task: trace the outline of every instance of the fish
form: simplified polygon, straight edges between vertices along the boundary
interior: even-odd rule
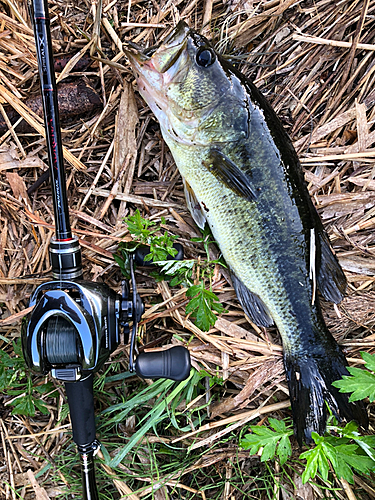
[[[368,417],[362,402],[350,402],[347,394],[340,393],[331,383],[348,374],[346,358],[326,325],[321,311],[318,290],[326,300],[339,304],[345,294],[346,278],[330,244],[329,238],[308,192],[299,160],[288,134],[268,101],[255,85],[216,51],[210,41],[181,21],[161,43],[143,51],[129,43],[124,49],[136,78],[139,92],[158,119],[163,137],[171,152],[183,180],[187,205],[196,224],[202,229],[207,223],[229,269],[237,297],[248,317],[259,327],[276,326],[282,338],[284,366],[289,389],[295,434],[299,444],[312,442],[312,433],[324,434],[330,411],[339,419],[354,420],[364,427],[368,426]]]

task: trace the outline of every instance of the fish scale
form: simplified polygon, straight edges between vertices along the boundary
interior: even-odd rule
[[[236,198],[229,189],[222,203],[218,202],[218,190],[223,188],[216,183],[208,181],[202,176],[196,185],[192,185],[198,200],[203,201],[208,209],[207,218],[214,237],[228,265],[237,276],[241,276],[241,281],[253,292],[260,296],[271,314],[281,334],[285,336],[283,340],[283,345],[290,343],[291,335],[291,330],[297,331],[297,325],[294,317],[287,313],[287,309],[292,309],[293,305],[285,299],[285,295],[281,287],[283,279],[279,272],[276,259],[271,259],[266,262],[261,257],[265,252],[269,255],[271,251],[264,246],[268,241],[261,218],[255,213],[253,218],[242,219],[244,210],[241,204],[236,211]],[[243,252],[239,255],[237,250],[240,242]],[[299,342],[299,335],[295,335],[295,340]],[[248,258],[248,255],[254,256],[253,260]],[[240,241],[236,235],[241,235]],[[305,280],[302,274],[300,280]],[[304,292],[308,293],[305,286]]]
[[[158,118],[163,136],[170,149],[184,181],[187,203],[194,219],[200,228],[208,223],[231,273],[235,290],[242,306],[253,322],[261,326],[270,326],[274,321],[282,337],[285,367],[291,401],[295,430],[299,443],[311,441],[311,432],[324,433],[327,419],[327,404],[338,418],[353,419],[365,427],[369,423],[362,402],[350,403],[347,394],[341,394],[331,383],[348,373],[346,359],[325,324],[315,290],[316,286],[327,300],[339,302],[344,295],[346,280],[306,188],[301,167],[291,142],[272,108],[258,89],[235,68],[217,54],[206,39],[181,22],[167,39],[147,55],[128,47],[125,51],[136,74],[140,92]]]
[[[305,272],[305,255],[300,256],[300,262],[297,261],[297,254],[294,250],[288,257],[288,248],[277,248],[283,237],[280,233],[289,231],[285,226],[292,223],[290,215],[292,207],[285,211],[286,206],[280,203],[276,208],[276,202],[284,198],[279,196],[274,200],[275,205],[271,207],[271,216],[266,223],[256,205],[263,202],[268,205],[270,196],[276,189],[274,176],[270,175],[268,179],[264,178],[264,170],[259,168],[260,183],[265,187],[256,202],[248,202],[250,206],[254,206],[254,210],[246,210],[241,199],[230,190],[219,184],[214,176],[208,172],[198,159],[209,155],[202,152],[199,156],[194,149],[180,151],[174,142],[167,140],[182,175],[187,178],[199,202],[208,208],[206,214],[207,220],[227,264],[249,289],[261,297],[271,314],[283,338],[284,348],[293,342],[300,342],[300,336],[297,330],[298,326],[293,316],[288,311],[293,309],[293,304],[286,299],[282,286],[283,278],[279,271],[278,260],[293,260],[289,267],[300,272],[298,277],[294,277],[293,282],[302,283],[299,287],[305,296],[305,301],[308,305],[311,298],[311,286]],[[218,200],[218,192],[225,190],[225,198]],[[239,243],[237,235],[240,235],[242,252],[238,253]],[[266,263],[263,258],[264,253],[272,256]],[[256,167],[253,167],[254,178],[256,178]],[[262,213],[270,214],[269,208]],[[276,233],[273,238],[269,237],[272,232]],[[272,251],[272,240],[276,248]],[[283,218],[283,225],[279,224]],[[308,306],[308,312],[312,309]],[[281,295],[280,300],[276,298]]]

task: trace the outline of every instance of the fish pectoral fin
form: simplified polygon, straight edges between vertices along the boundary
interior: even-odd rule
[[[320,250],[320,263],[318,259],[318,269],[317,280],[319,289],[325,299],[335,303],[340,303],[344,296],[347,284],[345,275],[331,247],[328,237],[325,232],[319,232],[318,235]]]
[[[205,167],[228,188],[230,189],[238,195],[250,201],[255,201],[257,196],[255,191],[252,187],[250,177],[244,172],[229,158],[225,154],[214,148],[211,148],[208,159],[202,162]]]
[[[186,200],[187,206],[195,222],[200,229],[204,229],[205,224],[206,222],[206,218],[203,209],[201,205],[197,199],[195,194],[192,188],[183,176],[184,193]]]
[[[254,323],[258,326],[269,327],[273,325],[273,319],[271,318],[267,308],[259,296],[249,290],[239,279],[232,271],[231,276],[234,288],[237,296],[245,312]]]

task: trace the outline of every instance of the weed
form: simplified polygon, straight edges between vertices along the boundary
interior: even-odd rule
[[[340,480],[342,478],[354,485],[353,470],[357,471],[362,474],[368,474],[375,469],[375,461],[368,455],[364,452],[363,448],[354,443],[351,444],[351,438],[343,437],[342,434],[346,434],[348,426],[354,427],[356,432],[358,427],[353,421],[343,429],[336,425],[335,428],[340,433],[338,436],[327,433],[323,436],[320,436],[316,433],[312,433],[312,437],[315,443],[315,447],[306,451],[300,455],[300,459],[306,459],[306,466],[302,478],[304,483],[311,479],[315,478],[318,470],[323,479],[327,481],[330,468],[329,463],[333,468],[335,473]],[[368,451],[373,455],[375,452],[367,440]],[[371,436],[365,436],[368,438],[374,438]]]
[[[139,392],[135,393],[128,400],[111,406],[104,410],[102,414],[105,420],[102,425],[101,429],[107,429],[122,422],[131,414],[144,410],[146,406],[151,406],[150,410],[139,418],[138,428],[124,447],[120,449],[116,455],[109,463],[111,467],[116,467],[145,434],[152,428],[157,435],[157,426],[163,425],[164,431],[171,427],[183,432],[191,430],[190,421],[193,426],[200,425],[204,418],[200,411],[205,407],[192,408],[182,413],[178,408],[183,401],[187,404],[197,397],[200,390],[205,390],[200,381],[207,373],[202,374],[193,369],[186,380],[177,383],[171,380],[159,379]],[[108,421],[107,416],[112,416]]]
[[[161,227],[154,222],[142,217],[138,208],[133,214],[124,219],[130,233],[133,237],[133,241],[120,243],[119,248],[120,255],[114,255],[114,259],[119,265],[124,275],[129,279],[130,277],[130,268],[129,253],[133,252],[141,245],[145,245],[149,246],[149,252],[144,258],[145,261],[155,262],[167,260],[168,256],[174,257],[178,252],[173,246],[174,242],[178,236],[169,235],[167,231],[161,234]],[[163,217],[160,224],[167,223]]]
[[[33,381],[31,374],[25,368],[25,363],[22,352],[20,342],[13,342],[14,357],[10,355],[5,351],[0,349],[0,390],[10,396],[16,396],[8,404],[13,406],[12,414],[18,414],[28,416],[34,416],[37,409],[47,415],[49,411],[46,405],[36,394],[43,395],[47,394],[53,397],[55,394],[53,383],[49,382],[36,385]]]
[[[152,221],[142,218],[138,209],[133,214],[125,219],[129,231],[133,237],[133,242],[122,242],[119,246],[119,253],[113,257],[128,280],[130,276],[130,264],[129,253],[134,252],[139,245],[149,245],[150,251],[143,260],[152,262],[159,266],[159,270],[149,272],[157,281],[166,280],[173,286],[181,284],[188,288],[186,294],[190,299],[185,312],[190,315],[200,329],[207,332],[215,323],[217,314],[225,312],[217,297],[212,290],[212,278],[215,266],[220,260],[210,260],[208,246],[211,242],[209,230],[205,230],[201,238],[192,238],[192,241],[202,243],[206,253],[206,260],[194,259],[178,261],[168,260],[176,255],[177,251],[173,246],[176,236],[170,235],[166,231],[160,236],[161,227]],[[160,224],[165,224],[163,217]]]
[[[339,388],[341,393],[342,392],[346,393],[353,392],[349,399],[350,402],[361,400],[367,397],[369,398],[371,402],[375,401],[375,356],[365,352],[361,352],[361,355],[365,362],[366,370],[354,367],[348,367],[348,370],[351,376],[343,376],[342,379],[333,383],[335,387]]]
[[[366,475],[375,470],[375,436],[361,436],[358,432],[357,423],[351,422],[344,427],[338,426],[336,419],[331,415],[328,420],[327,431],[323,437],[314,432],[311,434],[316,446],[300,454],[300,460],[306,460],[305,469],[302,476],[303,483],[315,478],[319,472],[323,480],[327,481],[331,466],[339,480],[342,478],[354,485],[353,471]],[[273,430],[266,426],[250,426],[253,433],[245,435],[239,445],[245,449],[249,449],[252,454],[261,451],[261,461],[277,460],[283,466],[291,455],[291,448],[290,437],[293,433],[291,426],[282,421],[270,418],[269,422]]]
[[[293,430],[292,425],[287,424],[285,421],[280,421],[273,418],[269,418],[270,428],[265,426],[258,426],[254,425],[250,426],[252,434],[246,434],[239,445],[245,449],[249,449],[251,454],[256,454],[262,447],[261,461],[264,462],[278,457],[279,465],[283,465],[292,454],[292,450],[289,437],[293,434]]]
[[[208,331],[211,325],[214,325],[216,320],[216,316],[213,311],[215,311],[220,314],[224,311],[224,309],[217,296],[210,290],[206,289],[203,281],[200,281],[198,285],[194,285],[189,288],[186,293],[186,296],[191,298],[186,307],[186,313],[192,315],[195,319],[196,324],[202,331]]]

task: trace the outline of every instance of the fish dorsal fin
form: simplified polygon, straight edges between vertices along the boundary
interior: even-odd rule
[[[203,161],[203,165],[218,179],[222,182],[230,189],[238,195],[243,197],[249,201],[256,201],[256,194],[251,185],[251,178],[239,168],[230,158],[220,151],[214,148],[211,148],[208,159]]]
[[[204,229],[204,228],[206,222],[206,218],[203,210],[201,205],[197,199],[195,194],[192,188],[183,176],[184,191],[187,206],[195,222],[200,229]]]
[[[343,299],[345,292],[347,283],[346,278],[337,258],[334,254],[327,235],[323,229],[317,233],[318,237],[317,246],[321,248],[318,257],[318,267],[317,280],[319,289],[325,299],[338,304]]]
[[[231,276],[234,288],[237,296],[245,312],[249,317],[256,325],[261,326],[268,327],[273,325],[273,321],[265,305],[259,297],[259,296],[250,291],[238,277],[231,271]]]

